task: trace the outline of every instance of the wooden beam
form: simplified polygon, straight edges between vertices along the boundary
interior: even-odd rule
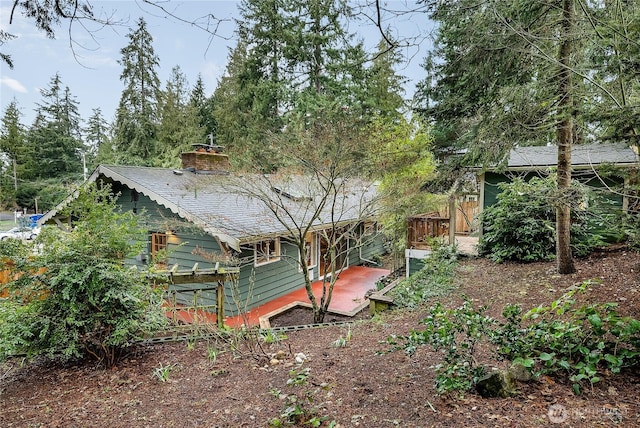
[[[221,267],[217,261],[214,269],[198,270],[198,262],[193,266],[192,270],[186,271],[178,271],[178,264],[174,265],[171,269],[160,273],[165,274],[164,280],[174,285],[188,284],[217,283],[216,290],[216,322],[220,328],[224,328],[224,283],[227,281],[232,281],[236,280],[239,274],[239,268],[232,267],[232,268]],[[201,289],[196,289],[184,290],[193,292],[213,290],[212,288],[205,288]]]
[[[169,282],[176,285],[181,284],[196,283],[196,284],[212,282],[217,282],[221,281],[224,282],[229,278],[229,274],[213,273],[198,273],[194,274],[190,272],[186,273],[176,273],[171,275],[168,279]]]
[[[217,309],[216,318],[217,324],[219,328],[223,328],[224,326],[224,282],[220,281],[219,280],[216,294],[217,300]]]
[[[449,245],[455,245],[456,220],[456,212],[457,208],[456,204],[457,200],[457,196],[454,194],[450,196],[449,203]]]

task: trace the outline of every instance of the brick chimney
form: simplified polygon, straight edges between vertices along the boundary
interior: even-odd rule
[[[222,153],[222,146],[217,146],[202,144],[197,144],[194,151],[188,152],[183,152],[181,156],[183,169],[191,171],[197,174],[229,174],[230,165],[228,155]]]

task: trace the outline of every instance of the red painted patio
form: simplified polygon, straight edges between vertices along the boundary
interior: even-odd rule
[[[334,287],[329,307],[329,311],[343,314],[352,315],[368,305],[368,299],[365,298],[365,294],[368,290],[376,288],[375,284],[377,280],[389,274],[390,270],[358,266],[354,266],[347,269],[338,274],[338,278]],[[242,326],[246,319],[250,326],[260,326],[260,317],[276,312],[281,309],[291,306],[298,302],[310,304],[305,287],[303,287],[292,292],[268,302],[240,316],[225,318],[225,324],[232,327]],[[316,281],[311,285],[318,302],[322,295],[322,281]]]
[[[334,286],[329,311],[345,315],[354,315],[368,305],[368,299],[365,298],[365,294],[368,290],[376,288],[375,284],[377,280],[389,274],[389,270],[385,269],[354,266],[347,269],[338,274],[338,278]],[[297,304],[310,304],[306,289],[303,287],[255,308],[242,315],[225,318],[224,324],[231,327],[239,327],[246,324],[250,327],[260,326],[260,318],[270,314],[274,314],[281,310],[285,310]],[[180,321],[187,323],[201,322],[216,323],[216,314],[209,312],[178,311],[173,314]],[[312,285],[314,293],[319,302],[322,295],[322,281],[315,281]],[[171,313],[167,311],[167,316],[172,317]]]

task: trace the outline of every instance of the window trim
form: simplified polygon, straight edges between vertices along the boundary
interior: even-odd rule
[[[254,259],[254,266],[261,266],[273,263],[279,261],[281,258],[281,248],[280,237],[266,239],[258,241],[253,244]],[[264,257],[258,258],[258,246],[266,243],[275,243],[275,250],[273,256],[271,255],[271,251]]]
[[[155,260],[159,264],[162,265],[166,265],[169,259],[160,260],[156,260],[155,259],[158,252],[168,249],[168,234],[164,232],[151,232],[150,241],[150,250],[151,260]]]
[[[311,263],[307,265],[307,269],[312,270],[318,266],[318,234],[315,232],[309,232],[305,238],[305,245],[309,251],[307,253]],[[301,255],[299,251],[298,257],[299,261],[299,271],[302,271]],[[307,239],[310,238],[310,240]]]

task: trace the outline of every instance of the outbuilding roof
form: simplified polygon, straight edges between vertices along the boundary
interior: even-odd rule
[[[621,166],[629,166],[638,164],[638,156],[630,147],[623,144],[587,144],[583,145],[573,145],[571,153],[572,157],[572,165],[574,168],[587,167],[609,163]],[[518,147],[511,150],[507,164],[507,169],[536,169],[557,166],[557,146],[553,145],[551,146],[538,146]]]

